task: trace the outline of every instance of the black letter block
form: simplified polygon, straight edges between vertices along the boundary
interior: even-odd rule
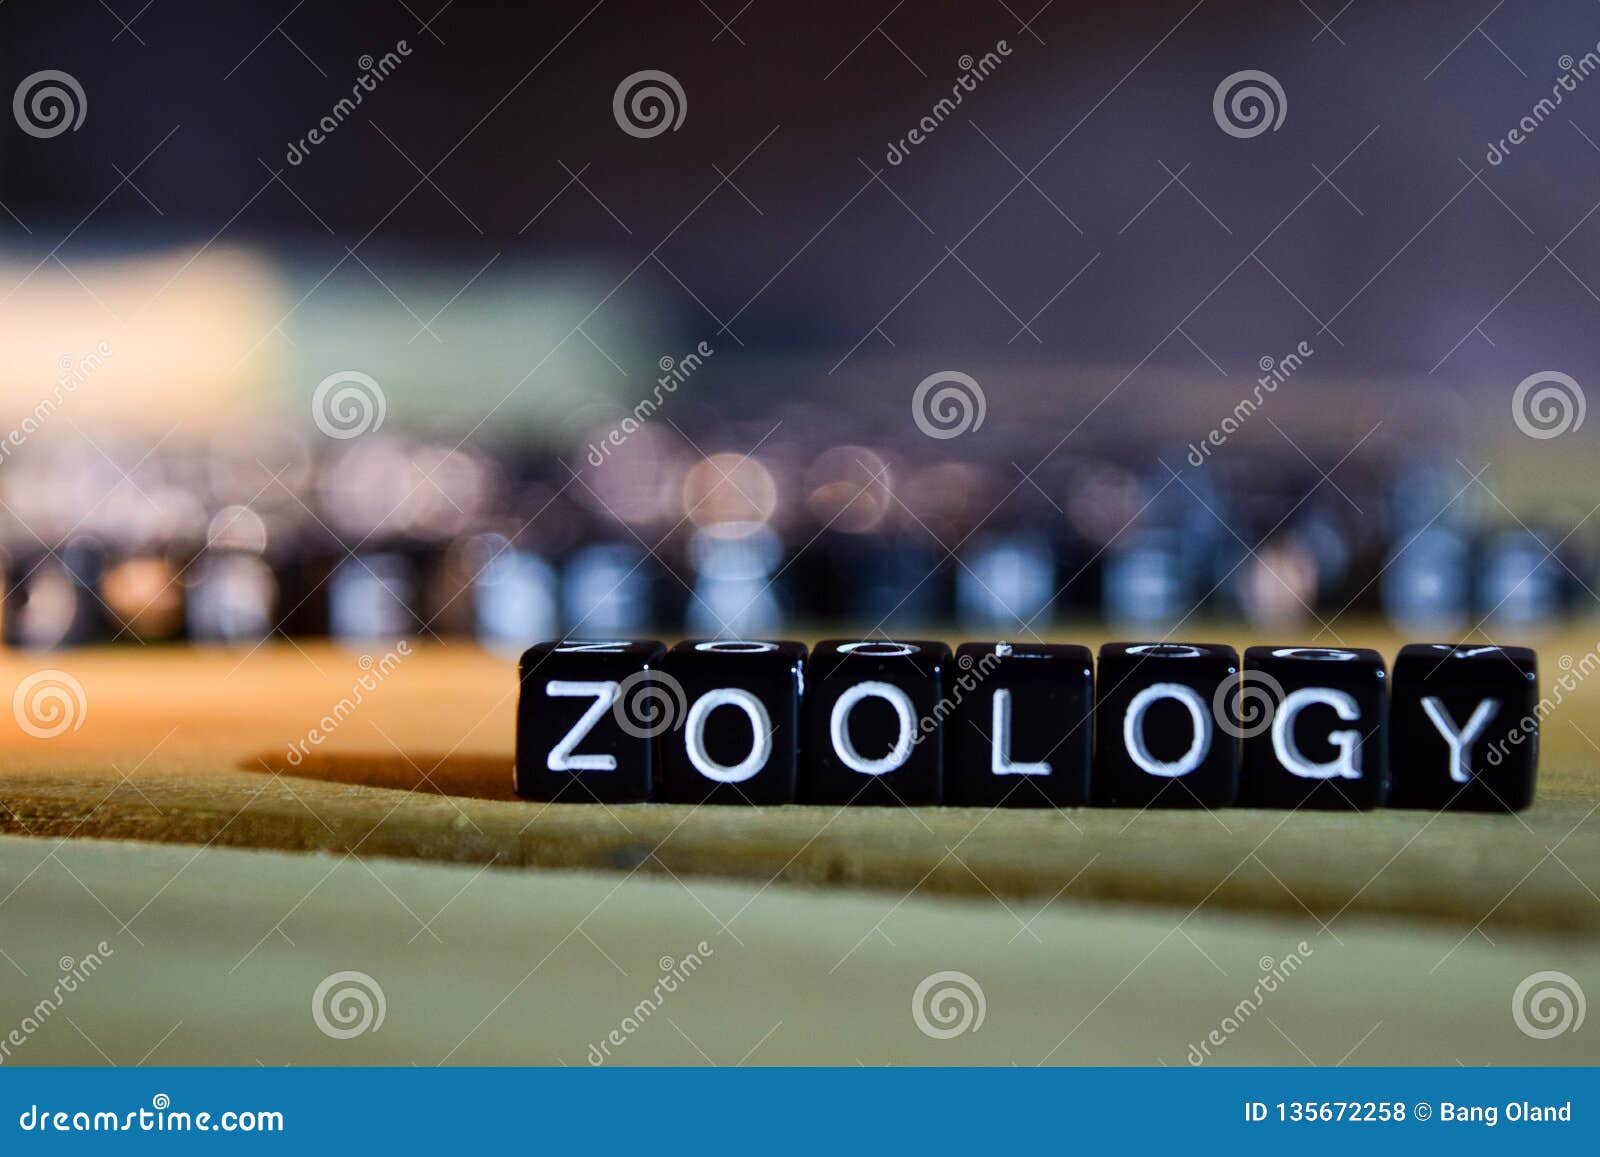
[[[675,680],[689,705],[682,728],[662,735],[662,764],[657,799],[668,802],[728,804],[778,804],[794,801],[798,760],[800,698],[806,649],[802,643],[727,640],[680,642],[668,653],[662,664],[663,678]]]
[[[660,683],[658,667],[667,649],[657,641],[567,641],[537,643],[520,658],[515,775],[515,789],[521,795],[535,800],[569,802],[629,802],[650,800],[656,768],[657,737],[665,730],[682,725],[686,708],[670,686]]]
[[[943,785],[943,718],[951,706],[943,702],[945,671],[951,657],[944,642],[829,640],[817,645],[806,670],[806,730],[804,740],[808,778],[806,797],[813,802],[869,805],[940,804]]]
[[[1012,643],[966,643],[957,648],[948,696],[957,704],[948,722],[945,802],[954,805],[1011,806],[1080,806],[1088,803],[1092,750],[1093,670],[1091,652],[1083,646]]]
[[[1370,649],[1255,646],[1245,651],[1241,689],[1217,722],[1244,739],[1240,805],[1279,808],[1367,809],[1383,805],[1388,789],[1387,681],[1384,658]]]
[[[1239,746],[1234,736],[1217,725],[1215,703],[1233,691],[1239,668],[1237,651],[1226,645],[1154,643],[1142,644],[1107,643],[1099,649],[1096,756],[1092,787],[1096,803],[1109,806],[1214,807],[1233,805],[1238,793],[1240,770]]]
[[[1519,810],[1528,806],[1534,797],[1538,739],[1536,656],[1530,648],[1412,643],[1402,648],[1394,664],[1390,758],[1392,778],[1391,806],[1436,809],[1498,811]]]

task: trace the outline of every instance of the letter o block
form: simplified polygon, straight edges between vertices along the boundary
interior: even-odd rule
[[[945,695],[950,652],[944,643],[923,641],[833,640],[820,643],[812,652],[806,671],[804,748],[806,756],[805,799],[819,803],[874,805],[925,805],[943,802],[945,721],[955,708]]]
[[[1098,652],[1095,759],[1092,775],[1092,797],[1101,806],[1153,807],[1219,807],[1235,803],[1241,770],[1237,737],[1217,723],[1215,704],[1218,696],[1230,693],[1238,681],[1239,661],[1236,649],[1226,645],[1155,643],[1107,643]]]
[[[799,760],[800,708],[806,647],[798,642],[735,640],[690,640],[675,645],[662,662],[663,674],[681,687],[688,708],[683,728],[662,735],[661,774],[655,798],[664,802],[772,805],[794,801]]]

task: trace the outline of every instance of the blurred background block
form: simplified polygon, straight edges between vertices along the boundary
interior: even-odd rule
[[[16,646],[415,634],[508,647],[531,632],[773,634],[786,623],[848,623],[865,634],[936,623],[1016,636],[1086,620],[1153,635],[1236,619],[1321,638],[1349,611],[1442,637],[1537,634],[1593,607],[1596,578],[1594,428],[1582,425],[1585,380],[1596,360],[1595,99],[1579,80],[1521,145],[1491,149],[1597,40],[1586,8],[1553,2],[1470,27],[1442,1],[1324,13],[1254,3],[1149,5],[1131,14],[1057,3],[1033,15],[943,2],[874,15],[826,3],[801,27],[782,11],[559,3],[508,12],[366,4],[329,12],[178,2],[118,16],[13,2],[0,11],[0,59],[18,102],[0,140],[0,540],[5,557],[4,638]],[[1265,70],[1284,93],[1277,131],[1228,132],[1212,99],[1232,72]],[[650,69],[672,77],[670,128],[629,120],[629,80]]]

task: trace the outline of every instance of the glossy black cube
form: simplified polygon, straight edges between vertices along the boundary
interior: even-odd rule
[[[1102,806],[1216,807],[1233,805],[1238,795],[1240,772],[1238,739],[1216,724],[1216,702],[1234,691],[1240,667],[1236,649],[1226,645],[1155,643],[1106,643],[1098,653],[1095,766],[1092,777],[1093,799]]]
[[[1525,809],[1532,801],[1535,789],[1539,724],[1536,656],[1528,648],[1439,644],[1411,644],[1402,648],[1394,665],[1390,725],[1391,806],[1443,810],[1507,811]]]
[[[802,643],[735,640],[683,641],[670,650],[661,664],[663,678],[676,682],[688,704],[683,726],[661,735],[661,773],[655,797],[664,802],[728,804],[779,804],[794,801],[799,761],[800,707],[806,649]]]
[[[1242,737],[1241,805],[1273,808],[1368,809],[1383,805],[1388,791],[1387,677],[1383,655],[1370,649],[1279,646],[1256,646],[1245,650],[1240,695],[1231,701],[1218,725],[1236,732]]]
[[[949,698],[956,706],[947,721],[945,802],[950,805],[1028,807],[1084,805],[1088,804],[1093,736],[1093,663],[1090,651],[1083,646],[1023,643],[966,643],[957,648],[949,677]]]
[[[657,641],[592,641],[564,640],[536,644],[520,657],[514,790],[528,799],[565,802],[634,802],[650,800],[656,775],[659,734],[683,723],[684,707],[659,680],[659,666],[667,648]]]
[[[949,711],[944,684],[951,655],[945,643],[924,641],[832,640],[817,644],[807,664],[802,748],[806,751],[804,797],[811,802],[886,806],[939,804],[942,800],[944,765],[942,721]]]

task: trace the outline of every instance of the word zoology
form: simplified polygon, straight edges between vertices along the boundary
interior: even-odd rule
[[[658,641],[562,641],[535,645],[521,657],[515,785],[521,796],[546,801],[886,805],[1353,808],[1398,807],[1508,811],[1528,807],[1535,790],[1538,715],[1535,654],[1524,647],[1414,644],[1401,648],[1391,672],[1378,652],[1363,649],[1284,646],[1237,650],[1223,644],[1107,643],[1093,656],[1085,646],[994,642],[950,647],[933,641],[835,640],[808,649],[796,641],[688,640],[669,650]]]

